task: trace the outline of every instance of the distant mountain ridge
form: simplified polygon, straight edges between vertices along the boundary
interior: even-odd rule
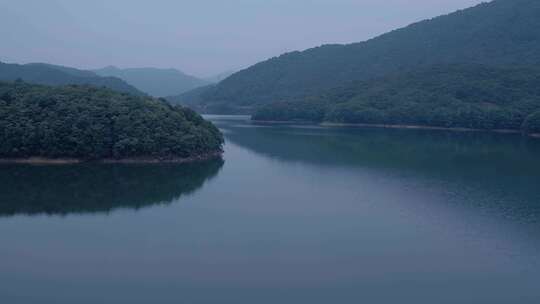
[[[0,62],[0,81],[13,81],[20,79],[28,83],[56,86],[69,85],[89,85],[97,87],[105,87],[119,92],[137,95],[144,95],[143,93],[119,78],[113,77],[102,77],[90,71],[81,70],[73,68],[42,63],[18,64],[10,64]]]
[[[496,0],[450,14],[419,22],[366,41],[347,45],[326,45],[301,52],[288,53],[257,64],[233,75],[218,84],[199,93],[200,97],[190,99],[195,101],[191,106],[198,109],[222,109],[226,108],[230,111],[249,108],[256,109],[261,106],[272,102],[281,101],[312,95],[348,82],[366,80],[402,71],[406,71],[438,64],[450,64],[471,63],[491,66],[536,65],[540,63],[540,0]]]
[[[210,82],[184,73],[176,69],[142,68],[129,68],[123,69],[111,66],[92,71],[101,76],[112,76],[122,79],[131,85],[148,94],[157,97],[162,97],[178,95],[190,90],[209,84]]]

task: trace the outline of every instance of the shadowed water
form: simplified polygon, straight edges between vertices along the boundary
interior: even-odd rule
[[[490,303],[539,303],[538,283],[540,276],[540,142],[511,135],[400,130],[356,129],[328,129],[309,126],[255,126],[241,117],[211,117],[226,135],[225,163],[169,167],[103,167],[92,165],[61,167],[4,166],[1,173],[0,215],[0,301],[7,303]]]
[[[73,213],[107,213],[119,208],[138,209],[158,204],[169,204],[177,200],[183,195],[192,193],[203,186],[206,181],[216,176],[223,164],[223,159],[201,163],[178,165],[168,164],[158,165],[144,164],[138,165],[108,164],[54,165],[0,165],[0,216],[7,216],[20,214],[33,215],[43,214],[56,215],[65,215]]]

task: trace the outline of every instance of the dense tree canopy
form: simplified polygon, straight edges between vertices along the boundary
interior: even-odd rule
[[[322,94],[268,105],[259,110],[254,116],[254,120],[303,120],[320,122],[325,121],[342,123],[423,125],[441,127],[487,129],[506,129],[519,130],[527,117],[532,113],[540,109],[540,70],[531,68],[494,68],[481,65],[442,65],[413,72],[401,73],[369,81],[357,82],[330,90]],[[536,123],[535,115],[528,118],[527,128],[533,130]]]
[[[85,86],[51,87],[27,84],[19,81],[14,83],[0,83],[0,157],[7,158],[36,157],[61,158],[74,158],[90,160],[112,158],[117,159],[146,157],[156,159],[179,158],[191,158],[220,152],[223,141],[222,135],[216,127],[191,110],[177,106],[172,106],[163,100],[114,92],[110,90]]]
[[[534,65],[540,64],[540,0],[496,0],[443,16],[413,24],[405,28],[399,29],[365,42],[346,45],[327,45],[300,52],[292,52],[260,63],[233,75],[217,85],[198,92],[200,98],[193,98],[192,94],[185,94],[185,103],[203,112],[212,112],[223,108],[245,110],[250,108],[255,109],[264,104],[307,96],[353,81],[367,80],[397,72],[431,66],[437,64],[448,64],[471,63],[495,66]],[[217,107],[211,105],[222,105]]]

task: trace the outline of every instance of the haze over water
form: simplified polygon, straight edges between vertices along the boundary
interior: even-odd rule
[[[329,129],[317,127],[286,125],[254,125],[239,117],[217,117],[212,118],[226,136],[225,161],[183,166],[121,166],[117,165],[48,167],[1,166],[0,173],[0,296],[6,303],[400,303],[538,303],[540,299],[540,186],[540,142],[513,135],[377,129]]]

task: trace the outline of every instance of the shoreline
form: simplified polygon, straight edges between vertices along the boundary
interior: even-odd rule
[[[222,157],[223,152],[215,152],[202,155],[185,158],[165,158],[161,159],[157,158],[141,157],[135,158],[113,159],[107,158],[109,159],[88,160],[72,158],[53,158],[39,157],[17,158],[0,158],[0,164],[19,164],[42,165],[61,165],[84,164],[92,163],[95,164],[181,164],[205,161],[216,159]]]
[[[320,123],[308,121],[276,121],[256,120],[252,120],[250,119],[251,122],[259,124],[280,124],[284,125],[287,124],[306,125],[319,125],[323,126],[324,123]]]
[[[369,128],[394,129],[424,130],[452,131],[457,132],[486,132],[504,134],[523,134],[520,130],[502,129],[484,129],[462,128],[437,127],[433,126],[409,125],[397,125],[377,124],[347,123],[343,123],[321,122],[323,123],[301,121],[303,122],[287,121],[264,121],[252,120],[252,122],[260,124],[278,124],[282,125],[287,124],[315,125],[319,126],[332,128],[333,127],[346,127]],[[525,135],[528,137],[540,138],[540,133],[533,133]]]
[[[446,127],[425,126],[417,125],[398,125],[376,124],[358,124],[336,123],[321,123],[320,126],[337,127],[361,127],[365,128],[368,127],[375,128],[398,129],[424,130],[454,131],[459,132],[487,132],[507,134],[521,134],[522,132],[518,130],[504,129],[480,129],[470,128],[454,127],[456,128]]]

